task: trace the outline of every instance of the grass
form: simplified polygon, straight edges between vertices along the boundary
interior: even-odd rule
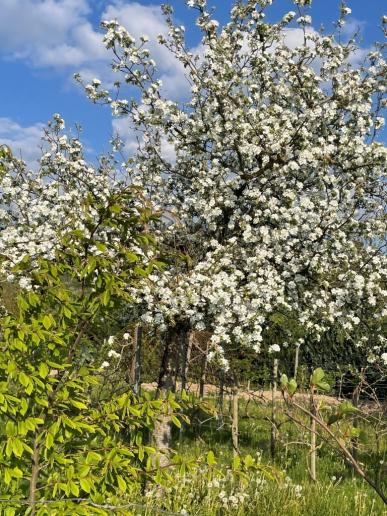
[[[240,401],[239,439],[241,455],[249,454],[258,458],[264,464],[275,468],[280,474],[281,481],[269,481],[261,474],[254,475],[247,481],[227,475],[222,478],[213,479],[210,472],[204,468],[187,476],[185,480],[180,480],[165,489],[161,498],[148,493],[147,501],[149,509],[141,514],[156,514],[162,509],[173,513],[206,516],[234,515],[243,516],[251,515],[270,516],[274,515],[297,516],[350,516],[387,515],[386,507],[376,493],[361,479],[356,476],[338,452],[327,444],[322,443],[318,450],[317,473],[318,480],[314,484],[310,479],[308,471],[309,452],[307,447],[308,433],[306,429],[301,429],[292,422],[287,421],[279,405],[278,418],[280,424],[279,437],[275,459],[270,455],[270,408],[261,404],[247,405],[245,400]],[[199,412],[191,415],[191,425],[181,431],[175,430],[174,446],[182,456],[197,457],[204,454],[210,449],[214,451],[220,466],[230,464],[232,460],[230,418],[227,407],[222,421]],[[365,429],[369,439],[362,443],[359,450],[359,460],[365,466],[371,477],[383,484],[382,471],[385,465],[381,463],[386,455],[387,443],[383,441],[378,455],[375,451],[373,428],[369,426]],[[387,486],[384,478],[384,491]]]

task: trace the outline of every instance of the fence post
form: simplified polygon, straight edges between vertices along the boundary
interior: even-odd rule
[[[232,423],[231,428],[232,438],[233,452],[234,456],[239,455],[238,437],[239,435],[239,397],[238,386],[235,380],[232,390]]]
[[[273,364],[273,369],[272,390],[271,417],[271,445],[270,449],[272,458],[274,459],[276,452],[277,431],[276,416],[276,397],[277,389],[278,367],[278,360],[279,359],[275,358]]]
[[[133,357],[131,367],[131,380],[133,383],[133,389],[136,394],[138,394],[140,390],[141,378],[141,356],[142,338],[142,334],[143,330],[141,324],[136,324],[134,329],[133,348]]]
[[[310,419],[310,475],[313,482],[316,482],[317,479],[316,472],[317,448],[316,445],[317,438],[316,431],[316,421],[312,416]],[[314,388],[315,387],[311,386],[310,399],[310,411],[312,415],[316,415],[316,409],[314,397]]]

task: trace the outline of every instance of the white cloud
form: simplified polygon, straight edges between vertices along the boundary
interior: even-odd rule
[[[75,64],[86,60],[90,53],[90,47],[89,43],[91,26],[87,22],[87,16],[90,11],[87,0],[2,0],[1,5],[0,28],[0,52],[5,57],[22,59],[37,67],[46,66],[62,67],[71,64],[71,59],[75,59]],[[93,49],[92,56],[94,57],[98,51]]]
[[[28,166],[32,168],[37,168],[37,161],[41,155],[42,137],[45,124],[37,123],[31,126],[24,127],[11,119],[6,117],[0,117],[0,145],[8,145],[12,150],[15,156],[20,157],[27,162]]]
[[[303,45],[304,45],[304,38],[305,36],[309,37],[318,35],[318,32],[314,28],[310,27],[305,29],[305,35],[303,30],[304,29],[298,28],[287,28],[283,30],[283,41],[289,48],[294,49]],[[310,41],[306,43],[310,46],[312,46],[312,43]]]
[[[50,68],[63,69],[72,74],[79,71],[87,80],[98,77],[111,86],[115,78],[110,68],[111,53],[105,49],[102,43],[102,33],[93,27],[88,17],[91,13],[91,7],[95,6],[91,0],[1,0],[0,31],[0,55],[7,59],[20,59],[37,68]],[[113,0],[106,5],[101,19],[116,19],[135,37],[145,34],[151,38],[148,45],[158,66],[159,75],[164,85],[164,92],[175,99],[182,98],[187,90],[188,84],[183,67],[166,48],[157,42],[157,35],[166,34],[167,30],[159,5],[144,5],[136,1],[123,2],[119,0]]]

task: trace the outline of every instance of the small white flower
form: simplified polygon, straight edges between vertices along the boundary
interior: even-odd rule
[[[110,366],[110,363],[106,361],[105,361],[101,364],[100,368],[103,369],[104,369]]]
[[[272,344],[274,345],[270,345],[268,350],[270,354],[271,353],[280,352],[281,349],[279,345],[277,344]]]
[[[119,358],[122,356],[119,353],[114,350],[110,350],[108,353],[108,357],[111,358]]]
[[[114,336],[110,336],[107,341],[108,344],[111,345],[114,343],[115,339],[115,337]]]
[[[20,288],[27,290],[31,290],[32,286],[31,285],[31,281],[29,278],[23,277],[19,280],[19,284]]]
[[[124,333],[123,335],[123,339],[127,341],[129,340],[130,336],[130,334],[128,333]]]

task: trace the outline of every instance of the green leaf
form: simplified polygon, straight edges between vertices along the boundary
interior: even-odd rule
[[[233,461],[232,466],[234,470],[239,470],[241,462],[241,460],[239,456],[237,455],[233,457]]]
[[[52,433],[51,432],[47,432],[46,438],[45,441],[45,445],[46,449],[51,449],[54,443],[54,437]]]
[[[110,210],[112,213],[116,213],[117,214],[121,212],[122,211],[122,207],[120,205],[116,204],[115,204],[111,206],[110,205]]]
[[[87,465],[83,465],[79,470],[79,476],[80,478],[84,478],[88,476],[89,473],[91,468]]]
[[[250,468],[254,466],[255,464],[255,462],[251,455],[250,456],[249,454],[244,457],[243,462],[246,467],[246,468]]]
[[[171,420],[176,427],[181,428],[182,426],[181,422],[180,421],[176,416],[172,415],[171,418]]]
[[[49,330],[53,323],[51,317],[47,315],[45,315],[42,319],[42,323],[46,330]]]
[[[286,390],[288,385],[288,378],[286,374],[282,374],[280,380],[280,385],[282,390]]]
[[[105,252],[107,249],[106,245],[104,243],[100,242],[95,242],[95,244],[98,250],[102,252]]]
[[[46,363],[41,363],[39,366],[39,374],[42,379],[43,377],[43,379],[47,377],[49,373],[49,368]]]
[[[5,428],[6,434],[7,437],[11,437],[16,436],[16,428],[15,424],[11,421],[8,421]]]
[[[323,379],[325,375],[325,373],[322,368],[318,368],[313,371],[313,372],[310,379],[310,383],[313,385],[317,385]]]
[[[6,457],[8,458],[12,455],[13,445],[13,438],[8,438],[5,450]]]
[[[217,462],[214,454],[213,451],[210,450],[207,455],[207,464],[210,466],[217,464]]]
[[[360,409],[359,409],[353,405],[350,401],[343,401],[338,407],[338,412],[342,415],[351,415],[360,412]]]
[[[23,472],[18,467],[14,467],[12,471],[12,476],[15,478],[19,479],[23,477]]]
[[[4,476],[3,478],[6,485],[9,485],[11,483],[12,479],[12,474],[10,469],[6,468],[4,470]]]
[[[123,492],[125,492],[127,487],[126,483],[122,476],[118,475],[117,478],[118,485],[120,490]]]
[[[87,453],[86,460],[86,464],[92,464],[98,462],[102,459],[101,455],[95,452],[91,451]]]
[[[106,306],[108,305],[110,300],[111,294],[109,290],[105,290],[102,295],[102,303],[105,307]]]
[[[136,254],[130,251],[126,251],[125,254],[125,256],[128,262],[130,263],[134,263],[138,261],[139,260],[139,256]]]
[[[86,409],[87,409],[87,407],[85,403],[75,400],[70,400],[71,405],[72,405],[76,408],[81,409],[79,410]]]
[[[77,484],[74,483],[76,482],[70,481],[69,486],[70,484],[70,491],[74,496],[78,497],[79,495],[79,488]]]
[[[21,457],[23,453],[24,449],[24,447],[22,441],[17,438],[16,437],[13,441],[12,448],[13,454],[17,457]]]
[[[91,489],[91,486],[89,480],[86,478],[80,478],[80,485],[83,491],[87,492],[85,493],[90,493]]]
[[[315,387],[326,392],[329,392],[331,388],[329,384],[326,382],[317,382],[315,385]]]
[[[18,376],[19,382],[25,387],[27,387],[29,384],[30,386],[30,378],[22,371],[21,371]]]

